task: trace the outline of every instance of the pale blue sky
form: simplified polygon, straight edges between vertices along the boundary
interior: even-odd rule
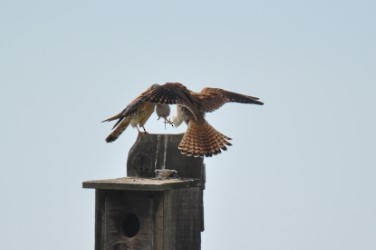
[[[259,97],[266,103],[263,107],[230,103],[206,118],[220,131],[233,138],[233,146],[220,156],[205,160],[207,167],[207,183],[205,193],[205,231],[202,235],[202,249],[311,250],[376,250],[376,131],[376,78],[375,74],[376,42],[376,5],[373,1],[163,1],[49,1],[0,0],[0,108],[2,119],[0,126],[0,198],[0,240],[3,250],[33,249],[78,250],[94,248],[94,191],[80,188],[83,180],[120,177],[124,175],[127,153],[137,135],[136,130],[128,129],[117,142],[109,145],[103,142],[112,125],[99,122],[124,108],[132,99],[151,84],[177,80],[197,91],[206,86],[219,87]],[[164,125],[153,116],[146,126],[149,132],[173,133],[182,132],[184,128],[164,130]]]

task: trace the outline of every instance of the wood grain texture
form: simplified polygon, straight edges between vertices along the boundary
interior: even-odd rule
[[[175,188],[185,188],[190,187],[201,186],[201,181],[197,179],[183,179],[179,178],[173,179],[161,179],[143,178],[127,177],[123,177],[123,178],[96,180],[87,181],[83,182],[83,188],[103,189],[114,190],[124,190],[147,191],[158,191],[169,190]]]
[[[200,249],[201,241],[201,233],[203,225],[203,219],[202,215],[203,211],[202,189],[199,187],[194,187],[164,190],[166,191],[102,190],[98,189],[96,192],[96,215],[95,250],[131,249],[152,250],[196,250]],[[134,236],[130,237],[124,232],[124,222],[129,214],[135,215],[139,221],[139,230]]]
[[[95,207],[95,250],[103,250],[104,248],[104,231],[102,230],[104,221],[105,221],[105,206],[104,208],[105,202],[105,191],[98,189],[96,190]]]
[[[96,193],[95,220],[95,250],[121,250],[125,249],[144,250],[199,250],[201,246],[201,233],[203,229],[203,191],[205,180],[203,158],[187,157],[181,154],[177,147],[182,135],[146,135],[139,138],[130,152],[127,169],[131,177],[100,180],[92,180],[83,182],[83,187],[95,189]],[[177,170],[181,178],[165,179],[159,179],[153,178],[155,169],[165,169],[165,168]]]
[[[164,192],[164,250],[171,250],[178,249],[185,250],[196,250],[200,249],[201,245],[202,214],[202,190],[199,186],[195,188],[183,189],[179,189],[167,191]]]
[[[144,197],[145,198],[139,197],[107,197],[105,205],[105,219],[104,232],[105,238],[104,240],[105,250],[120,249],[132,249],[149,250],[153,249],[153,218],[152,214],[154,207],[152,198]],[[125,220],[131,216],[136,217],[137,221],[130,224],[137,224],[133,226],[125,225],[127,221]],[[125,226],[138,228],[134,229],[135,236],[126,233]]]
[[[155,169],[168,169],[177,170],[180,177],[202,179],[203,175],[203,158],[189,157],[182,154],[178,148],[178,146],[184,134],[140,134],[135,143],[129,151],[127,165],[127,176],[146,177],[155,177]]]

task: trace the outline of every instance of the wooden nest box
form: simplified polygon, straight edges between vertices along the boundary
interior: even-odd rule
[[[92,188],[96,190],[95,222],[95,250],[121,250],[125,249],[140,250],[197,250],[201,248],[201,233],[204,229],[203,222],[203,205],[204,169],[203,158],[188,157],[181,154],[177,147],[183,134],[174,135],[142,134],[130,150],[127,163],[127,177],[105,180],[83,181],[83,188]],[[156,171],[160,174],[159,178],[154,175]],[[176,170],[169,171],[164,169]]]

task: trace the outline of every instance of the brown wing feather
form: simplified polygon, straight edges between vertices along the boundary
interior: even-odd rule
[[[166,104],[179,104],[186,107],[192,114],[196,121],[200,115],[201,116],[199,109],[199,105],[195,99],[191,96],[191,91],[186,88],[183,84],[179,83],[165,83],[167,84],[160,85],[153,88],[148,91],[148,93],[143,96],[143,100],[148,101],[153,103]]]
[[[153,89],[157,88],[160,86],[157,84],[153,84],[153,85],[143,92],[136,98],[130,103],[129,103],[125,109],[124,109],[118,114],[107,119],[101,122],[113,121],[112,120],[118,119],[118,121],[114,124],[113,128],[114,128],[123,121],[126,117],[130,116],[134,113],[137,112],[138,108],[145,102],[145,99]]]
[[[179,83],[167,83],[162,85],[154,84],[142,93],[136,98],[122,111],[120,113],[105,120],[102,122],[111,121],[117,119],[119,120],[114,124],[113,129],[119,124],[127,117],[133,115],[143,103],[148,102],[160,104],[179,104],[185,106],[192,114],[194,119],[198,121],[200,114],[197,102],[193,99],[190,92],[183,84]]]
[[[114,124],[113,128],[114,128],[119,124],[127,117],[129,117],[132,113],[136,112],[139,107],[144,103],[141,98],[140,96],[135,99],[129,104],[128,104],[126,108],[116,115],[113,116],[107,119],[102,121],[102,122],[106,122],[111,121],[118,119],[118,121]]]
[[[202,110],[205,112],[211,112],[219,108],[225,104],[225,103],[232,102],[242,103],[253,104],[263,105],[263,102],[259,101],[258,102],[259,98],[228,91],[218,88],[205,88],[199,93],[192,94],[200,100]]]

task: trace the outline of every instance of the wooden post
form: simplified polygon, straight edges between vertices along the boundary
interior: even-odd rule
[[[181,154],[178,146],[184,134],[140,134],[132,148],[130,149],[127,162],[127,176],[148,177],[155,177],[155,169],[172,169],[177,170],[180,176],[186,178],[194,178],[204,180],[204,175],[203,158],[189,157]]]
[[[203,231],[203,199],[204,167],[202,158],[187,157],[181,154],[177,147],[183,135],[166,135],[144,134],[139,137],[129,153],[127,164],[128,177],[106,180],[83,181],[83,188],[92,188],[96,190],[95,243],[95,250],[120,250],[124,249],[161,250],[199,250],[201,246],[201,231]],[[177,171],[180,178],[155,178],[154,172],[159,169],[172,169]]]

